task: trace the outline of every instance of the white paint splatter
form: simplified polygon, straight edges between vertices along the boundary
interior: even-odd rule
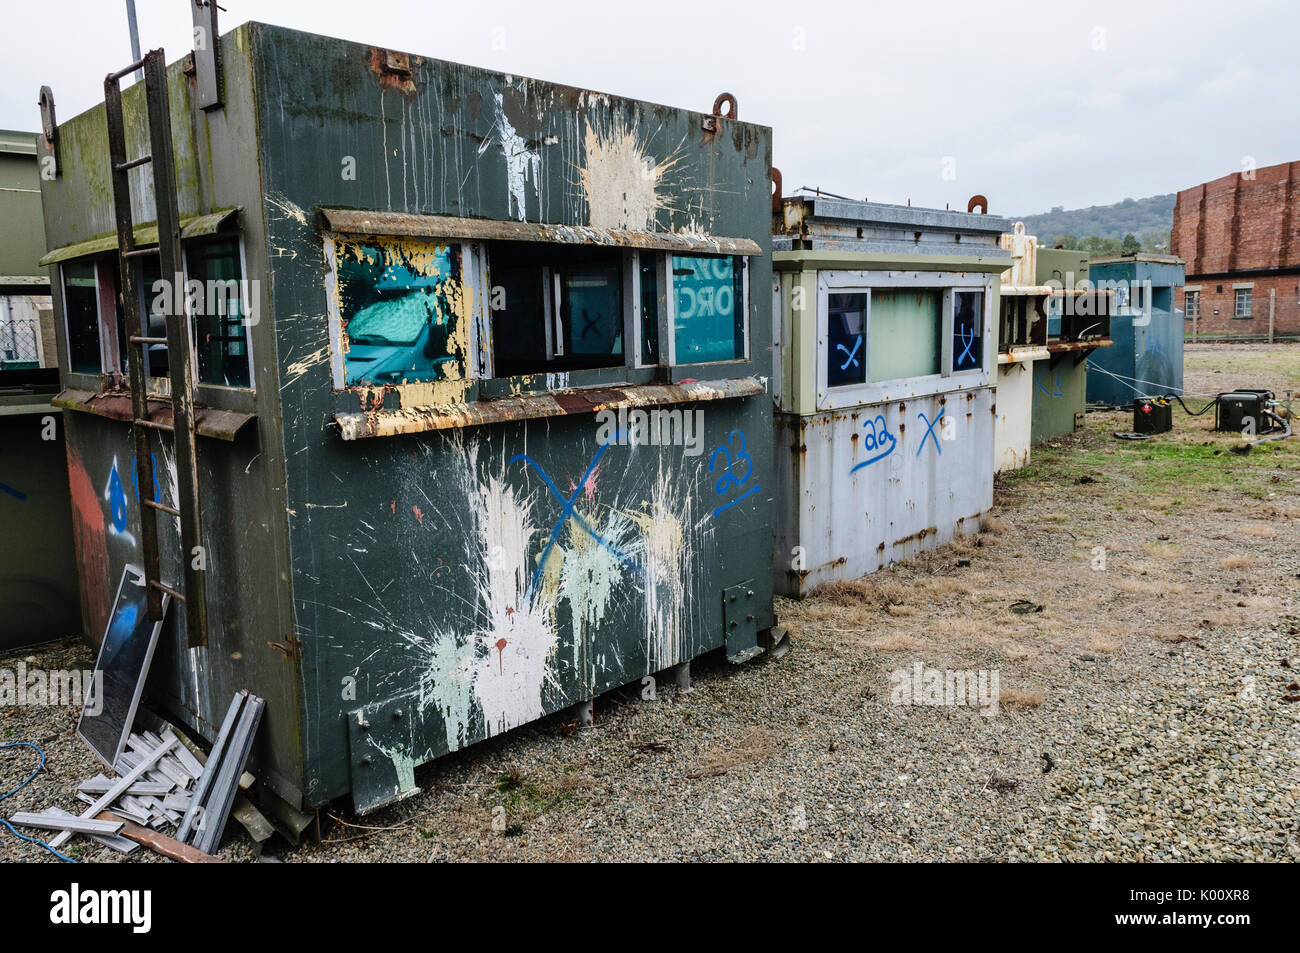
[[[267,205],[280,211],[284,217],[292,220],[305,227],[309,225],[307,214],[301,207],[294,203],[282,194],[271,194],[266,197]]]
[[[646,145],[638,141],[635,129],[617,118],[605,135],[588,122],[584,135],[585,165],[578,171],[589,208],[589,223],[592,227],[643,231],[654,230],[657,211],[672,207],[672,199],[659,193],[659,187],[667,171],[679,162],[682,157],[676,152],[660,162],[646,154]]]
[[[174,451],[169,451],[165,445],[161,445],[160,449],[163,459],[163,467],[166,474],[167,484],[167,503],[174,509],[180,509],[177,467]],[[178,539],[181,531],[181,521],[179,516],[173,516],[174,526]]]
[[[475,694],[482,709],[489,736],[539,718],[543,713],[542,688],[549,675],[548,663],[558,641],[552,611],[543,606],[539,589],[529,593],[530,573],[529,548],[538,531],[531,521],[531,499],[518,497],[502,476],[491,476],[471,495],[471,508],[477,522],[481,564],[476,573],[476,586],[485,627],[475,634],[486,654],[479,652],[474,684]]]
[[[531,175],[537,195],[539,211],[541,203],[541,157],[539,152],[529,149],[524,139],[516,131],[505,114],[503,102],[503,93],[495,93],[498,116],[497,122],[499,138],[507,166],[507,185],[511,199],[510,213],[516,215],[519,221],[526,221],[527,178]]]
[[[572,520],[569,525],[570,546],[564,549],[559,576],[559,596],[570,604],[575,632],[573,647],[574,664],[579,664],[582,647],[595,641],[599,627],[615,593],[623,581],[624,563],[608,548],[603,545]],[[606,525],[601,527],[593,514],[583,516],[612,545],[626,552],[637,527],[625,514],[611,512]]]
[[[421,672],[419,694],[421,707],[436,706],[443,719],[448,750],[458,750],[470,740],[470,716],[473,696],[474,664],[474,641],[460,639],[453,633],[438,633],[428,640],[415,636],[407,638],[423,657],[425,664]]]
[[[690,533],[685,528],[693,526],[691,497],[681,490],[661,461],[648,506],[639,513],[629,514],[641,528],[643,534],[639,546],[644,575],[646,615],[645,630],[648,671],[657,671],[679,663],[684,656],[684,638],[688,625],[687,612],[693,551]]]

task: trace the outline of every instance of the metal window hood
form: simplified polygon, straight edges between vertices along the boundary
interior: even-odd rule
[[[723,238],[692,234],[648,232],[580,226],[493,220],[407,213],[320,208],[320,213],[326,228],[334,233],[373,236],[397,236],[439,239],[524,241],[634,248],[696,254],[718,254],[756,256],[763,254],[762,248],[753,240],[741,238]]]

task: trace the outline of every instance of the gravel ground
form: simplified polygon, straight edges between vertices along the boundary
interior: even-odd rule
[[[714,656],[696,661],[691,691],[662,687],[653,701],[631,688],[598,699],[593,730],[557,715],[417,770],[420,795],[360,819],[338,804],[322,813],[323,843],[291,848],[277,839],[271,849],[285,861],[438,860],[1280,860],[1300,858],[1296,817],[1300,756],[1300,439],[1241,456],[1226,452],[1237,441],[1179,415],[1176,433],[1153,449],[1118,445],[1109,432],[1129,429],[1124,414],[1090,414],[1088,431],[1035,450],[1035,466],[998,484],[995,513],[985,533],[801,602],[779,601],[778,614],[795,641],[789,655],[733,667]],[[38,740],[50,755],[47,772],[0,808],[0,814],[57,804],[72,811],[74,784],[99,770],[72,734],[76,715],[62,708],[0,711],[0,741]],[[999,672],[1001,703],[994,718],[970,706],[932,707],[893,704],[890,673],[915,666]],[[45,668],[90,664],[87,649],[65,644],[26,653]],[[31,752],[0,751],[0,789],[26,776]],[[0,831],[0,860],[47,860],[43,852]],[[223,857],[253,860],[254,848],[241,831],[227,839]],[[1213,389],[1189,361],[1189,389]],[[1009,605],[1022,598],[1044,608],[1020,616]],[[1106,547],[1106,570],[1095,569],[1096,546]],[[88,847],[85,859],[111,859]]]

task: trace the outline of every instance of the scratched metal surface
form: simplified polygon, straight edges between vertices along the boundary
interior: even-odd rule
[[[490,423],[454,430],[344,441],[331,425],[338,406],[328,363],[323,243],[314,209],[323,206],[659,233],[700,233],[768,245],[770,129],[726,120],[706,133],[701,114],[414,57],[407,74],[385,73],[382,50],[256,25],[251,38],[261,113],[258,118],[279,371],[295,637],[301,648],[303,796],[313,805],[346,792],[352,783],[348,712],[366,713],[377,731],[401,718],[402,730],[375,749],[403,779],[412,766],[724,644],[722,590],[743,582],[755,589],[760,628],[771,626],[771,398],[765,394],[672,406],[703,414],[698,457],[676,447],[601,445],[590,413]],[[674,380],[769,377],[770,299],[752,294],[750,361],[680,369]],[[767,288],[771,264],[765,256],[750,259],[750,287]],[[644,202],[629,214],[623,191],[633,171]],[[355,158],[356,179],[339,175],[344,156]]]
[[[825,582],[852,579],[979,529],[981,518],[992,504],[994,389],[982,389],[865,406],[853,411],[806,415],[776,414],[777,556],[774,571],[777,590],[800,597]],[[944,418],[953,418],[952,440],[943,439]],[[792,563],[797,546],[803,546],[802,569]]]

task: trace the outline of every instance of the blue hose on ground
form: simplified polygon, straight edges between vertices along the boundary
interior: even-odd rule
[[[26,742],[0,743],[0,749],[20,747],[30,748],[38,754],[39,763],[29,776],[16,787],[0,796],[0,801],[4,800],[18,792],[35,778],[45,766],[45,755],[42,749],[34,743]],[[0,824],[4,825],[9,831],[22,840],[39,845],[61,860],[71,863],[77,863],[74,859],[63,854],[42,840],[22,834],[6,819],[0,817]]]

